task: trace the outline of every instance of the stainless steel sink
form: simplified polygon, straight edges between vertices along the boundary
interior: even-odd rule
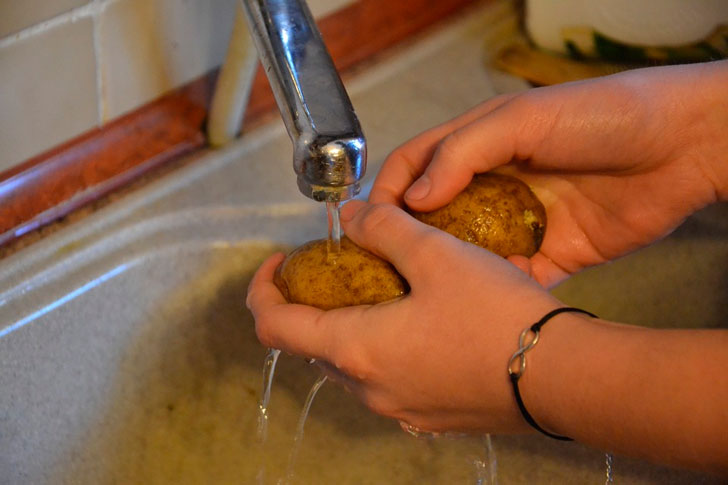
[[[227,148],[196,155],[199,160],[0,263],[0,483],[254,483],[262,466],[271,480],[285,468],[299,409],[316,376],[314,369],[296,358],[282,356],[271,405],[270,445],[266,453],[255,445],[254,432],[264,350],[255,340],[253,321],[243,304],[248,280],[262,259],[275,250],[325,235],[325,208],[299,195],[290,161],[290,143],[281,124],[273,122]],[[521,82],[485,70],[481,47],[492,32],[506,32],[516,24],[508,2],[486,6],[373,67],[347,85],[370,143],[369,183],[387,152],[414,134],[451,117],[498,91],[525,88]],[[606,316],[642,324],[718,326],[728,321],[726,262],[728,255],[726,206],[719,206],[699,214],[668,240],[617,262],[579,275],[555,291],[562,299]],[[295,472],[300,483],[475,483],[474,461],[484,457],[480,439],[417,440],[402,433],[396,423],[373,415],[337,387],[326,384],[314,405]],[[498,437],[494,439],[500,483],[602,483],[604,470],[603,453],[572,443],[556,443],[538,436]],[[718,483],[709,477],[616,456],[615,471],[618,483]]]

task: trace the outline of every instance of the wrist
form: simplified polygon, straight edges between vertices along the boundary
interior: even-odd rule
[[[561,313],[551,318],[548,324],[543,327],[540,333],[538,344],[528,352],[528,368],[524,373],[519,386],[524,405],[535,422],[549,433],[556,435],[572,437],[578,426],[571,418],[578,403],[579,389],[586,385],[580,377],[581,365],[584,360],[581,354],[593,340],[594,318],[578,313]]]

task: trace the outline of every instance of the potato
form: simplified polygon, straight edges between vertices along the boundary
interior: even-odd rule
[[[432,212],[425,213],[411,212],[414,217],[423,222],[447,232],[463,240],[485,248],[501,256],[522,255],[529,257],[537,252],[541,244],[546,228],[546,213],[544,207],[527,185],[515,177],[493,173],[475,175],[470,184],[447,205]]]
[[[287,256],[276,272],[274,282],[289,302],[309,305],[325,310],[348,306],[379,303],[393,299],[406,294],[409,290],[406,282],[391,264],[354,244],[349,238],[342,237],[340,252],[336,255],[328,255],[326,239],[311,241],[297,248]]]
[[[465,241],[476,244],[504,257],[516,254],[531,256],[539,249],[546,227],[546,215],[544,207],[525,183],[511,176],[490,173],[476,175],[466,189],[445,207],[429,213],[412,212],[413,216],[421,221],[445,231]],[[328,255],[326,239],[308,242],[291,252],[278,268],[275,275],[275,283],[288,301],[317,307],[325,310],[353,305],[381,303],[405,295],[409,290],[407,283],[389,263],[359,247],[346,237],[341,239],[341,252],[337,255]]]

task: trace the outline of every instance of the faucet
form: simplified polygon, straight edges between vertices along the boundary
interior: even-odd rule
[[[241,0],[249,28],[287,130],[293,144],[293,163],[299,189],[304,195],[317,201],[336,202],[353,198],[360,190],[359,180],[364,176],[366,165],[366,143],[361,127],[350,100],[305,0]]]

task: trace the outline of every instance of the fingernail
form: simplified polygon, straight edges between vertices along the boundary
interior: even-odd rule
[[[405,197],[410,200],[420,200],[425,198],[429,194],[431,187],[431,183],[430,179],[427,175],[423,175],[405,192]]]

